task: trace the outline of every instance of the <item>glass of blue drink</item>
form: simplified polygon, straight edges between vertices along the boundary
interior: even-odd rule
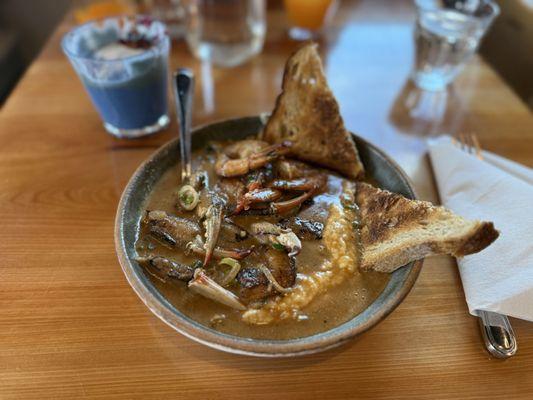
[[[124,16],[90,22],[80,26],[66,34],[62,41],[62,47],[87,90],[93,103],[104,122],[105,129],[113,135],[122,138],[136,138],[153,133],[165,128],[169,124],[167,97],[168,79],[168,57],[170,46],[170,41],[164,24],[144,16],[128,17]]]

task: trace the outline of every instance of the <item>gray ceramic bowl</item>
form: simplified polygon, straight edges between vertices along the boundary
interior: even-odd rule
[[[135,260],[136,252],[134,244],[137,238],[139,221],[146,201],[154,186],[166,170],[176,167],[179,152],[177,140],[173,140],[163,146],[138,168],[126,187],[119,204],[116,219],[115,233],[116,249],[121,266],[131,286],[150,310],[170,326],[185,336],[211,347],[228,352],[257,356],[276,357],[302,355],[321,351],[337,346],[375,326],[397,307],[411,289],[420,271],[422,261],[414,262],[395,271],[384,290],[367,309],[344,324],[323,333],[291,340],[267,340],[249,339],[221,333],[198,323],[184,315],[171,304],[164,297],[154,286]],[[359,152],[368,174],[373,177],[379,186],[413,199],[415,194],[407,176],[392,160],[376,147],[354,135]],[[259,132],[263,126],[260,117],[248,117],[211,124],[194,130],[192,142],[193,149],[201,148],[208,140],[223,139],[241,139]]]

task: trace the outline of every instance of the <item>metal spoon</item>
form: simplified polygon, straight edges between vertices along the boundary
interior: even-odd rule
[[[482,311],[478,311],[480,328],[487,350],[494,356],[498,358],[507,358],[513,356],[517,350],[517,343],[514,332],[508,319],[505,315],[487,311]]]
[[[184,68],[180,68],[175,71],[173,78],[173,86],[176,104],[177,116],[179,126],[181,162],[181,179],[182,183],[188,182],[192,173],[191,156],[191,129],[192,109],[194,94],[194,75],[191,70]]]

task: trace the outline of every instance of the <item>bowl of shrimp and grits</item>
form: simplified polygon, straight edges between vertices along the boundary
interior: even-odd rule
[[[177,139],[169,142],[158,150],[137,169],[123,193],[117,212],[115,235],[118,258],[129,283],[148,308],[163,321],[181,334],[210,347],[233,353],[267,357],[284,357],[313,353],[338,346],[370,329],[386,317],[406,296],[417,278],[422,262],[416,261],[391,273],[363,271],[359,268],[358,211],[354,201],[355,185],[352,178],[316,162],[307,162],[293,155],[292,141],[267,141],[264,137],[265,119],[258,116],[227,120],[195,129],[192,136],[192,175],[187,182],[181,182],[179,170],[179,144]],[[365,181],[412,199],[416,195],[404,172],[380,150],[356,135],[351,135],[365,170]]]

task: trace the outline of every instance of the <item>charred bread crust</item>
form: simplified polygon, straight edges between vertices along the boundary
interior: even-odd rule
[[[480,251],[487,247],[492,243],[499,237],[499,233],[494,227],[493,222],[481,222],[481,224],[471,237],[469,238],[460,246],[458,250],[452,254],[456,257],[461,257],[479,252]]]
[[[262,139],[271,142],[280,142],[286,140],[293,141],[292,153],[294,157],[333,169],[353,179],[361,179],[364,175],[364,169],[359,157],[352,135],[344,126],[339,107],[327,83],[315,43],[309,42],[292,54],[285,66],[282,84],[282,91],[276,100],[275,107],[262,133]],[[298,75],[300,69],[305,69],[304,78],[296,83],[294,77]]]
[[[400,195],[376,188],[366,183],[358,182],[355,200],[359,208],[360,225],[361,263],[359,267],[363,270],[373,270],[381,272],[391,272],[411,262],[430,255],[447,254],[460,257],[481,251],[495,241],[499,235],[492,222],[476,221],[469,221],[440,206],[434,206],[430,202],[410,200]]]

